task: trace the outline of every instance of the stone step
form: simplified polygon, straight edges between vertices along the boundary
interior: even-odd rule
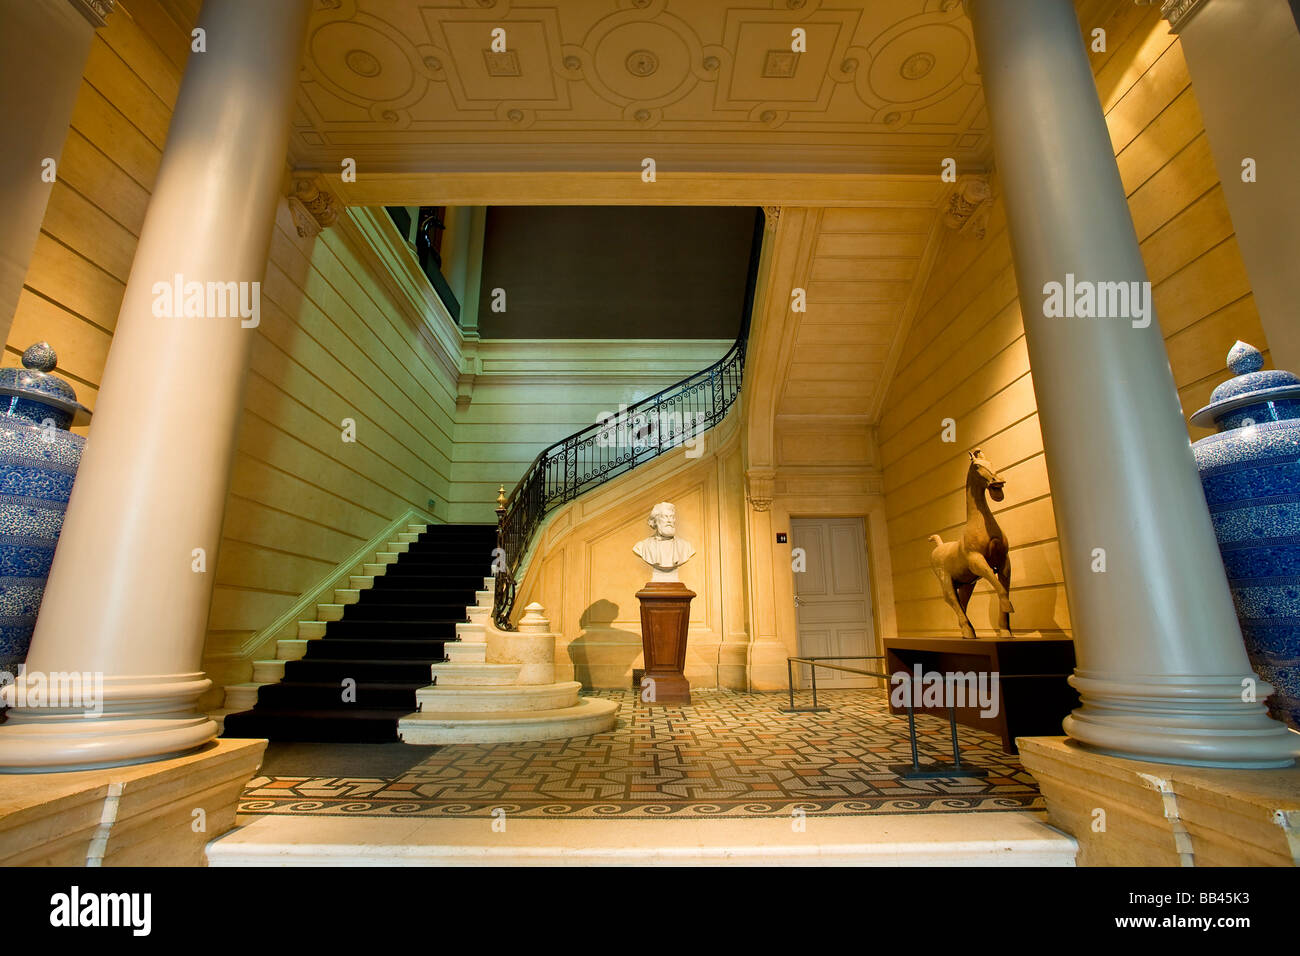
[[[513,663],[448,662],[431,665],[432,674],[436,682],[436,687],[441,689],[470,686],[499,686],[510,685],[517,679],[522,665]]]
[[[334,599],[336,603],[343,605],[354,604],[358,602],[360,598],[360,588],[354,588],[346,589],[340,588],[334,590]]]
[[[390,542],[386,545],[384,551],[379,553],[384,553],[399,554],[406,553],[409,549],[410,542],[399,540]]]
[[[480,590],[475,592],[476,606],[491,609],[494,601],[494,592],[490,590]]]
[[[383,563],[372,563],[363,564],[363,573],[371,578],[382,576],[386,573],[387,568],[387,564]]]
[[[277,659],[284,661],[301,659],[305,656],[309,641],[305,639],[278,639],[277,644]]]
[[[550,684],[532,685],[445,687],[441,685],[433,685],[416,690],[417,708],[422,714],[463,718],[465,714],[513,714],[574,708],[579,702],[580,682],[570,681]]]
[[[789,815],[740,818],[703,817],[685,828],[678,819],[648,820],[612,825],[609,820],[508,818],[508,840],[476,818],[430,820],[418,826],[412,820],[284,815],[260,816],[207,844],[209,866],[467,866],[684,866],[689,865],[935,867],[1073,867],[1076,842],[1048,826],[1036,811],[969,813],[864,814],[836,817],[808,817],[806,829],[794,830]]]
[[[226,685],[223,709],[235,712],[252,709],[257,701],[258,689],[265,684],[257,681],[231,685]]]
[[[534,741],[586,736],[612,730],[617,720],[618,703],[610,700],[595,698],[582,698],[575,705],[545,710],[528,710],[491,712],[430,713],[420,712],[404,717],[399,721],[398,735],[405,743],[417,745]]]
[[[254,660],[253,665],[253,681],[263,683],[274,683],[282,680],[285,668],[285,660],[280,658],[275,660]]]
[[[369,574],[364,575],[352,575],[349,579],[350,584],[353,589],[364,590],[372,588],[374,584],[374,576]]]
[[[422,534],[427,530],[428,526],[424,524],[413,523],[406,526],[406,532],[412,533],[418,535]]]
[[[486,663],[487,642],[483,641],[455,641],[444,644],[444,652],[449,662],[480,663]]]
[[[420,537],[419,533],[412,532],[406,531],[408,532],[399,532],[397,535],[397,540],[401,542],[405,542],[409,543],[417,541]]]
[[[486,628],[482,623],[478,624],[466,622],[457,622],[455,629],[456,636],[462,643],[486,643]]]
[[[399,555],[391,550],[377,552],[375,558],[375,564],[382,565],[391,565],[397,563]]]
[[[338,621],[342,619],[345,608],[344,604],[339,603],[335,604],[316,604],[318,622],[323,622]]]
[[[297,629],[297,638],[303,640],[318,639],[325,636],[327,625],[327,621],[299,621]]]
[[[466,615],[469,619],[470,623],[482,626],[486,626],[490,619],[492,608],[490,607],[475,606],[477,607],[466,607]]]

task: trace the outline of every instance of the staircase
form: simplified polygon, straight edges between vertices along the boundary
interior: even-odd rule
[[[457,642],[458,624],[466,627],[466,608],[478,604],[495,544],[495,527],[483,525],[431,525],[375,572],[370,588],[358,588],[355,603],[342,604],[324,621],[300,635],[301,657],[283,661],[282,680],[257,686],[253,708],[225,716],[224,736],[285,741],[398,742],[397,721],[417,709],[416,690],[428,686],[432,665],[447,659],[447,645]]]
[[[516,631],[501,631],[489,620],[492,606],[469,608],[470,623],[461,626],[462,640],[448,646],[448,660],[431,666],[433,683],[416,690],[419,711],[402,717],[398,727],[399,736],[407,744],[426,745],[536,741],[592,735],[612,730],[617,722],[618,703],[602,698],[581,698],[579,681],[555,681],[555,637],[539,603],[529,605]]]

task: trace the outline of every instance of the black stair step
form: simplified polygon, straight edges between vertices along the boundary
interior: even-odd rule
[[[342,620],[351,622],[362,621],[425,621],[466,620],[466,605],[406,602],[376,601],[349,605],[345,608]]]
[[[393,589],[416,589],[473,592],[484,588],[484,581],[487,575],[442,575],[426,573],[424,569],[407,568],[405,572],[400,571],[398,565],[392,565],[389,569],[391,573],[380,576],[376,576],[372,588],[366,590],[381,591]],[[412,572],[419,569],[419,573]]]
[[[493,541],[412,541],[407,543],[407,549],[401,552],[405,554],[483,554],[490,558],[497,543]]]
[[[424,544],[436,543],[441,544],[455,543],[469,545],[494,545],[497,539],[496,528],[484,525],[481,529],[451,529],[446,526],[441,526],[428,530],[420,535],[415,543]]]
[[[373,639],[403,639],[432,640],[455,639],[455,624],[467,621],[462,610],[459,618],[445,618],[433,620],[343,620],[327,622],[326,638],[346,638],[362,640]]]
[[[295,709],[317,710],[392,709],[406,708],[407,713],[414,712],[417,705],[415,693],[420,687],[428,686],[428,682],[357,682],[353,694],[354,702],[343,701],[344,688],[341,682],[320,682],[284,681],[263,686],[259,690],[256,709],[272,711]]]
[[[475,604],[476,596],[472,589],[405,588],[396,587],[384,589],[371,589],[364,592],[356,606],[415,604],[420,605],[443,605],[462,609]]]
[[[387,566],[384,574],[375,576],[376,586],[381,580],[385,582],[399,578],[415,578],[427,581],[438,581],[445,587],[481,587],[484,579],[490,576],[490,564],[484,564],[481,569],[461,567],[441,569],[434,565],[423,564],[418,562],[399,562]]]
[[[235,738],[264,738],[279,741],[318,742],[398,742],[397,727],[399,719],[412,711],[395,709],[374,709],[345,711],[321,710],[266,711],[253,710],[227,715],[223,736]]]
[[[308,642],[305,660],[321,659],[328,660],[388,661],[393,660],[441,660],[445,655],[443,641],[429,640],[346,639],[327,636],[323,639]]]
[[[441,657],[428,659],[397,659],[375,660],[308,658],[286,662],[284,680],[308,683],[338,683],[344,679],[350,678],[359,682],[418,683],[423,687],[432,682],[431,664],[440,661]]]

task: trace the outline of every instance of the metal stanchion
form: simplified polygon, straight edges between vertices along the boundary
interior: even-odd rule
[[[818,705],[816,685],[816,670],[818,666],[853,674],[881,678],[888,684],[891,674],[824,662],[829,661],[856,660],[883,660],[881,656],[862,656],[858,657],[787,657],[790,706],[780,710],[785,713],[827,713],[831,708]],[[953,762],[949,764],[938,761],[923,765],[919,761],[919,749],[916,729],[915,710],[910,678],[905,678],[907,682],[907,707],[912,764],[892,764],[887,768],[902,779],[938,779],[958,777],[979,778],[988,776],[988,770],[962,763],[958,738],[955,703],[950,703],[948,708],[953,756]],[[810,665],[812,707],[794,707],[793,663],[802,663]]]

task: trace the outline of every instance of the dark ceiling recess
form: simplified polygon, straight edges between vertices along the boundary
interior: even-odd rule
[[[745,306],[752,242],[763,216],[751,207],[491,207],[486,220],[478,330],[483,338],[641,338],[734,339]],[[492,312],[495,288],[505,290],[505,312]]]

